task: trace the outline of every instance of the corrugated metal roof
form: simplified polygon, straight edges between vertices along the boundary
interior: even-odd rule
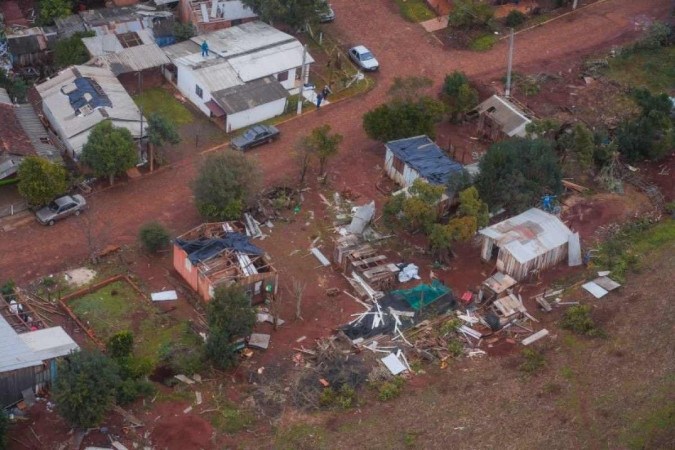
[[[203,41],[207,41],[210,51],[224,57],[230,57],[253,51],[258,51],[259,49],[295,40],[294,37],[275,28],[261,21],[255,21],[208,33],[196,36],[191,38],[194,43],[201,45]]]
[[[116,75],[131,72],[135,72],[171,63],[165,52],[155,43],[151,31],[143,29],[136,32],[142,44],[125,48],[121,42],[118,34],[99,35],[82,39],[91,56],[96,57],[96,65],[109,68]]]
[[[41,365],[42,361],[34,353],[9,324],[4,317],[0,315],[0,372],[8,372],[14,370]]]
[[[303,46],[299,41],[294,40],[290,42],[286,42],[258,51],[247,53],[240,56],[230,57],[228,60],[239,76],[245,82],[253,80],[269,75],[287,71],[293,68],[302,66],[303,56]],[[307,64],[313,63],[314,60],[308,52],[306,60]]]
[[[228,114],[232,114],[249,109],[284,98],[288,97],[288,91],[273,77],[268,77],[250,82],[242,86],[238,86],[211,93],[213,98],[223,109]]]
[[[479,230],[479,233],[496,241],[496,245],[502,249],[508,251],[519,263],[524,263],[533,259],[567,243],[573,233],[562,221],[555,216],[533,207],[528,211],[486,228]]]
[[[5,88],[0,88],[0,104],[5,104],[10,105],[13,103],[12,102]]]
[[[134,138],[140,138],[140,110],[116,77],[109,69],[90,66],[73,66],[35,87],[43,101],[43,105],[49,109],[57,123],[53,124],[62,139],[78,154],[86,141],[89,133],[94,126],[103,120],[111,119],[115,125],[124,124],[126,128],[130,130]],[[62,88],[69,89],[74,83],[75,78],[85,77],[95,81],[112,105],[111,107],[103,106],[85,115],[76,115],[67,95],[63,93]],[[145,135],[145,126],[142,134]],[[143,118],[144,124],[148,122]]]
[[[43,361],[67,355],[73,351],[78,350],[79,346],[73,340],[60,326],[58,326],[25,333],[18,336],[34,353],[36,357]]]
[[[496,95],[494,95],[477,106],[476,110],[480,114],[486,113],[497,123],[501,126],[503,132],[510,137],[516,136],[525,137],[526,135],[525,126],[532,121],[516,106],[505,99]]]
[[[51,142],[50,137],[47,131],[33,108],[31,104],[19,104],[16,109],[16,116],[23,129],[32,143],[33,147],[38,155],[53,162],[62,163],[63,161],[59,151]]]
[[[417,136],[387,142],[385,145],[395,156],[409,166],[417,171],[421,177],[434,184],[446,184],[453,173],[462,172],[462,165],[449,157],[427,136]]]

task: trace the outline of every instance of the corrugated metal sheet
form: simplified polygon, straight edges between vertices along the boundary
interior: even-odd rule
[[[499,252],[497,258],[497,268],[520,281],[535,270],[541,270],[552,266],[562,261],[567,255],[568,243],[573,234],[566,225],[555,216],[536,208],[533,208],[521,214],[489,227],[479,230],[480,235],[485,236],[482,249],[481,257],[486,260],[491,259],[493,246],[499,247]]]
[[[228,60],[239,76],[245,82],[253,80],[269,75],[287,71],[293,68],[302,67],[303,53],[303,46],[298,40],[293,41],[280,44],[273,47],[264,49],[239,56],[229,58]],[[306,59],[306,64],[314,63],[314,60],[308,52]]]
[[[260,50],[260,49],[295,40],[294,37],[275,28],[263,22],[255,21],[197,36],[190,38],[193,42],[199,45],[204,41],[207,41],[210,51],[214,52],[223,57],[230,57],[240,55],[247,52]]]
[[[16,117],[32,143],[34,148],[38,155],[53,162],[62,163],[63,161],[59,151],[50,141],[50,136],[33,108],[30,104],[17,105],[16,112]]]
[[[417,136],[388,142],[384,145],[393,155],[405,164],[403,176],[404,180],[404,187],[410,185],[418,175],[433,184],[446,184],[453,173],[457,173],[462,171],[462,165],[449,157],[427,136]]]
[[[21,340],[16,332],[0,314],[0,372],[6,372],[29,367],[37,366],[42,364],[42,360],[38,358],[30,348]]]
[[[517,136],[526,137],[525,126],[532,121],[518,108],[507,100],[496,95],[494,95],[477,106],[476,110],[480,114],[487,114],[497,123],[501,126],[503,132],[510,137]]]
[[[250,82],[242,86],[238,86],[211,93],[213,98],[223,109],[228,114],[233,114],[284,98],[288,97],[288,91],[273,77],[268,77]]]
[[[19,335],[19,338],[34,352],[35,356],[43,361],[67,355],[73,351],[78,350],[79,347],[68,334],[64,331],[62,327],[58,326],[25,333]]]
[[[0,104],[6,104],[10,105],[13,103],[12,102],[5,88],[0,88]]]

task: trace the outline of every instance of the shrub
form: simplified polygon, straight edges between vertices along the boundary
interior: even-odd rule
[[[461,320],[457,318],[453,318],[446,321],[442,324],[439,330],[439,334],[445,336],[456,331],[460,328],[462,324]]]
[[[561,327],[569,330],[581,335],[592,336],[590,337],[602,336],[602,331],[598,328],[591,316],[591,306],[587,305],[573,305],[564,313],[561,323]]]
[[[546,363],[543,355],[535,350],[529,348],[525,348],[522,352],[523,361],[520,365],[518,369],[528,374],[532,374],[538,371],[544,367]]]
[[[106,344],[106,348],[109,355],[113,358],[121,358],[129,356],[132,352],[134,340],[133,335],[130,331],[124,330],[126,331],[120,331],[109,338]]]
[[[453,8],[449,16],[449,22],[452,27],[458,29],[467,29],[488,27],[494,16],[494,8],[487,3],[479,0],[453,0]]]
[[[151,253],[156,253],[170,244],[170,236],[167,230],[160,224],[156,222],[149,222],[142,226],[139,231],[139,239],[144,248]]]
[[[476,51],[483,52],[491,49],[497,41],[497,37],[491,34],[487,34],[479,37],[473,40],[470,45],[470,49]]]
[[[357,401],[356,390],[348,384],[343,384],[338,390],[334,390],[332,387],[328,387],[323,390],[319,398],[319,405],[326,408],[331,408],[335,407],[343,409],[348,409],[356,405]]]
[[[658,21],[651,24],[647,30],[644,37],[635,44],[635,47],[639,49],[656,49],[668,45],[672,32],[671,28],[666,24]]]
[[[463,355],[464,351],[464,343],[458,339],[452,339],[448,341],[447,348],[448,351],[452,357],[457,358]]]
[[[390,381],[386,381],[378,386],[378,398],[382,401],[387,401],[399,397],[402,392],[405,381],[402,377],[396,377]]]
[[[123,381],[117,389],[115,397],[117,404],[123,405],[131,403],[141,397],[148,397],[152,395],[156,392],[156,389],[152,382],[150,382],[144,379],[134,379],[130,378]]]
[[[505,25],[510,28],[515,27],[522,24],[527,20],[527,16],[523,13],[519,11],[514,9],[514,10],[510,11],[508,15],[506,16],[505,21]]]

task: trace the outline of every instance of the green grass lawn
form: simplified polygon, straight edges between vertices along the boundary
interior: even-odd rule
[[[149,114],[157,112],[161,113],[168,117],[176,126],[184,125],[192,122],[194,118],[191,112],[171,95],[169,91],[159,88],[153,88],[144,91],[143,93],[134,97],[134,101],[143,109],[143,113],[146,118]]]
[[[436,14],[428,7],[424,0],[395,0],[403,17],[408,21],[416,23],[436,18]]]
[[[628,86],[647,88],[654,92],[665,92],[671,94],[675,93],[675,46],[651,50],[643,50],[633,52],[627,55],[609,59],[608,77]]]
[[[166,349],[177,345],[183,347],[190,346],[194,343],[187,332],[186,323],[179,322],[166,315],[158,314],[158,310],[146,299],[142,298],[130,285],[123,281],[117,281],[87,295],[70,301],[69,305],[73,311],[83,322],[87,323],[104,342],[111,336],[119,331],[128,330],[134,334],[135,352],[137,356],[147,357],[156,364]]]

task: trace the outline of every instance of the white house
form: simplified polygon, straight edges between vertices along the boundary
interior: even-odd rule
[[[208,116],[222,121],[227,132],[283,114],[287,95],[300,91],[303,56],[303,46],[297,39],[262,22],[256,21],[194,37],[187,41],[163,48],[173,65],[165,73],[168,79],[177,85],[179,91]],[[308,53],[305,60],[307,80],[310,64],[314,61]],[[201,47],[205,41],[208,46],[208,54],[203,54]]]
[[[146,135],[147,120],[141,117],[141,112],[113,72],[106,68],[86,66],[71,66],[50,79],[35,87],[42,100],[42,108],[45,116],[60,139],[64,144],[71,157],[77,160],[88,139],[90,133],[97,124],[105,120],[111,120],[114,126],[128,129],[134,139],[140,139]]]

